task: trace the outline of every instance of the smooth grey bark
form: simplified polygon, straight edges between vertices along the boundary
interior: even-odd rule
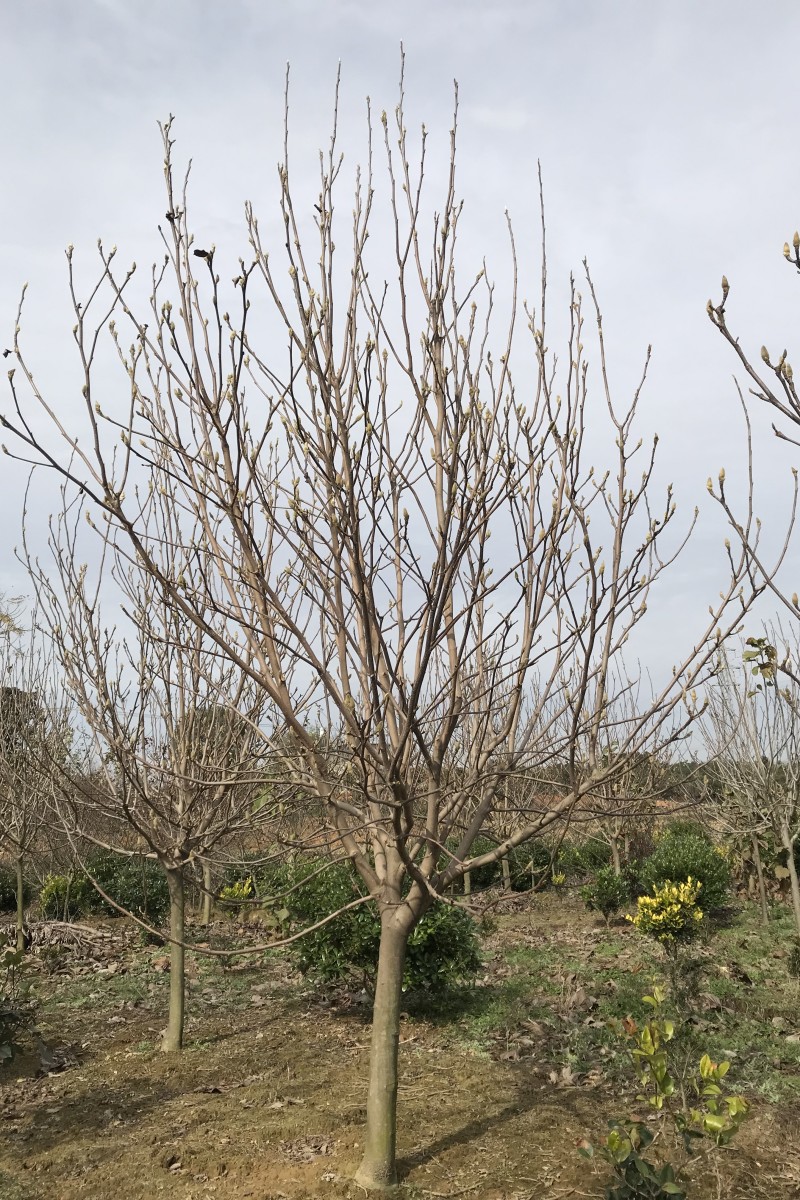
[[[210,862],[204,861],[202,866],[203,874],[203,898],[201,916],[201,922],[205,927],[210,923],[212,912],[212,874]]]
[[[794,840],[788,828],[784,826],[781,831],[781,843],[787,854],[787,866],[790,880],[792,904],[797,934],[800,936],[800,883],[797,872],[794,854]]]
[[[170,901],[170,994],[168,1023],[162,1039],[161,1049],[166,1052],[179,1052],[183,1047],[185,1003],[185,952],[184,948],[185,916],[185,883],[183,867],[166,869]]]
[[[757,835],[751,835],[751,847],[757,878],[762,921],[765,926],[769,923],[769,912],[768,901],[759,844]]]
[[[621,876],[621,863],[618,839],[613,834],[610,838],[611,858],[614,872],[617,877]]]
[[[354,1181],[366,1189],[387,1189],[397,1185],[396,1144],[399,1034],[403,973],[408,938],[417,920],[406,905],[402,910],[392,907],[384,909],[381,915],[381,934],[372,1028],[365,1147],[363,1158]]]
[[[21,854],[16,858],[16,946],[19,951],[24,950],[25,933],[24,928],[24,889],[23,866],[23,858]]]
[[[511,890],[511,877],[510,866],[507,855],[501,859],[501,864],[503,884],[503,888],[506,892]]]

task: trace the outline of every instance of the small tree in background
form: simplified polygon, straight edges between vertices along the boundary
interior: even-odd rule
[[[71,764],[57,809],[70,838],[127,856],[156,858],[166,875],[170,904],[170,1008],[162,1049],[177,1052],[183,1045],[185,993],[185,900],[187,868],[196,860],[206,864],[223,842],[266,822],[272,810],[256,803],[264,787],[263,737],[264,693],[235,664],[221,657],[200,624],[187,623],[180,609],[165,603],[154,574],[129,561],[100,533],[102,555],[95,579],[78,557],[77,532],[82,506],[54,524],[50,542],[53,568],[28,560],[43,618],[63,673],[64,688],[79,716]],[[150,519],[158,519],[164,556],[176,553],[186,542],[179,535],[179,515],[159,492],[149,494]],[[129,622],[127,633],[105,622],[100,597],[104,583],[113,583],[121,598],[121,619]],[[191,588],[190,565],[186,564],[181,587]]]
[[[749,837],[759,879],[763,919],[769,919],[758,841],[759,834],[769,831],[785,854],[794,919],[800,936],[800,883],[798,879],[796,850],[800,833],[800,689],[792,679],[759,675],[754,679],[751,666],[736,673],[724,658],[714,687],[709,690],[709,707],[703,725],[707,743],[715,756],[715,768],[724,785],[719,802],[721,813],[731,828]],[[782,646],[786,662],[798,662],[799,638],[786,639],[779,628],[767,628],[765,641],[770,645]]]
[[[656,817],[664,815],[665,807],[679,805],[670,769],[670,754],[680,745],[680,737],[662,739],[662,754],[647,752],[626,757],[623,762],[619,762],[619,749],[639,720],[639,714],[650,702],[641,689],[629,690],[623,686],[624,673],[617,686],[615,703],[608,711],[598,755],[603,762],[616,763],[618,769],[604,780],[585,804],[586,814],[594,818],[591,826],[593,834],[609,846],[613,873],[620,876],[629,859],[629,847],[635,835],[649,828]]]
[[[776,417],[772,427],[777,438],[800,447],[800,397],[786,349],[776,354],[762,344],[759,364],[748,354],[740,338],[729,328],[727,310],[730,288],[727,278],[722,276],[720,303],[707,302],[707,312],[710,320],[733,350],[752,385],[748,393],[773,410]],[[710,478],[707,486],[725,511],[735,535],[747,553],[753,574],[761,577],[788,612],[793,622],[800,622],[800,602],[796,568],[792,578],[786,586],[779,585],[778,571],[784,562],[796,563],[797,556],[791,557],[792,541],[799,497],[797,468],[793,468],[793,494],[788,527],[779,562],[765,566],[760,546],[760,523],[754,526],[751,519],[743,522],[731,507],[725,488],[725,472],[721,471],[716,491]],[[800,685],[800,663],[796,657],[774,657],[769,653],[775,647],[761,638],[761,644],[753,647],[760,652],[752,656],[767,678],[776,670],[791,679],[794,685]],[[800,233],[795,231],[791,245],[786,241],[783,248],[784,258],[800,272]],[[737,382],[740,401],[745,409],[749,435],[750,425],[746,402]]]
[[[455,121],[445,189],[431,223],[425,218],[426,133],[414,171],[401,98],[393,119],[381,114],[392,282],[385,282],[368,240],[378,198],[370,123],[367,164],[341,217],[338,204],[341,163],[334,137],[321,162],[320,190],[302,211],[290,181],[288,148],[279,167],[280,248],[267,243],[252,206],[246,208],[248,251],[232,271],[222,270],[214,247],[194,243],[187,195],[174,166],[171,120],[162,127],[167,193],[164,263],[155,269],[148,311],[128,300],[133,270],[117,272],[114,252],[102,248],[99,289],[79,298],[68,251],[89,438],[74,436],[37,385],[15,334],[14,366],[65,441],[59,446],[36,433],[13,377],[15,415],[2,418],[23,451],[54,467],[102,520],[111,543],[153,579],[152,596],[190,645],[193,626],[278,715],[284,768],[300,795],[317,797],[328,842],[349,859],[379,911],[381,926],[370,1060],[365,1151],[356,1179],[367,1188],[395,1184],[399,1025],[406,946],[420,920],[456,880],[548,830],[646,754],[658,754],[688,726],[718,643],[736,626],[749,600],[745,555],[730,559],[730,575],[705,622],[619,740],[608,733],[617,694],[636,685],[611,666],[646,615],[654,587],[686,539],[687,530],[671,541],[676,511],[671,487],[658,502],[652,492],[655,444],[644,450],[635,428],[641,386],[624,402],[614,398],[606,370],[600,309],[587,271],[585,283],[599,350],[599,406],[589,404],[583,298],[572,280],[565,365],[559,376],[549,346],[546,257],[538,307],[524,310],[529,337],[516,365],[517,277],[513,237],[509,229],[513,273],[505,329],[497,337],[494,289],[483,268],[456,270],[462,204],[456,194]],[[515,830],[485,853],[472,851],[511,777],[528,781]],[[128,398],[125,410],[97,387],[96,346],[107,324],[117,344]],[[192,538],[165,536],[144,497],[164,495],[166,512],[188,513]],[[586,459],[588,426],[597,454],[607,433],[608,459],[597,469]],[[554,763],[567,764],[559,793],[545,785]],[[322,725],[337,753],[322,752],[314,731]],[[151,832],[153,853],[168,853]]]
[[[588,909],[600,911],[607,928],[612,916],[616,915],[630,899],[630,893],[627,883],[613,866],[605,866],[598,871],[594,881],[582,887],[581,895]]]
[[[57,691],[51,659],[37,636],[34,613],[32,628],[26,632],[14,625],[8,627],[0,645],[0,842],[13,856],[16,878],[16,940],[19,951],[24,948],[25,861],[42,829],[58,788],[58,764],[64,762],[68,749],[68,729],[63,697]]]

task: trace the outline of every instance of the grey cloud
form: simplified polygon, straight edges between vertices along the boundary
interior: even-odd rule
[[[87,280],[97,235],[119,245],[121,258],[145,265],[160,253],[155,225],[163,216],[157,120],[174,111],[180,154],[194,158],[192,200],[197,233],[234,258],[244,247],[242,205],[252,197],[266,227],[276,232],[275,163],[280,153],[285,63],[291,61],[292,164],[307,207],[313,202],[317,147],[327,143],[338,60],[342,69],[341,134],[349,171],[364,155],[365,97],[391,112],[396,101],[400,39],[406,43],[409,128],[427,121],[433,147],[445,147],[452,113],[452,79],[460,82],[460,186],[466,200],[463,251],[470,265],[485,253],[498,280],[509,276],[504,208],[514,217],[527,297],[535,296],[538,231],[536,161],[543,161],[556,334],[569,273],[588,255],[606,312],[611,378],[621,391],[635,387],[645,346],[654,342],[653,366],[641,413],[645,430],[660,430],[663,480],[672,479],[687,514],[699,502],[703,526],[668,610],[684,619],[714,596],[721,565],[719,515],[706,503],[704,481],[724,463],[742,488],[743,433],[731,377],[735,364],[704,316],[724,270],[732,283],[730,318],[749,346],[793,344],[800,291],[779,250],[799,221],[800,163],[795,153],[796,84],[786,58],[800,31],[800,11],[792,0],[759,7],[737,0],[642,5],[641,0],[542,2],[303,0],[298,3],[95,0],[81,5],[41,0],[36,5],[7,5],[0,111],[5,181],[0,197],[0,342],[9,340],[22,281],[32,283],[24,333],[37,374],[67,411],[80,400],[69,339],[63,247],[72,240]],[[787,502],[783,480],[798,454],[773,442],[766,413],[753,412],[760,481],[758,504],[768,535],[777,541]],[[0,551],[0,587],[25,586],[10,552],[18,532],[21,471],[3,471],[5,529]],[[44,484],[30,514],[41,525],[55,499]]]

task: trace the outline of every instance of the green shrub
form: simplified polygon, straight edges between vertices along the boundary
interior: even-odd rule
[[[522,844],[508,854],[512,890],[520,892],[531,890],[535,882],[541,888],[549,885],[552,874],[552,858],[550,846],[538,838]]]
[[[481,890],[489,887],[498,882],[501,872],[499,860],[471,870],[471,885],[473,890]],[[496,849],[497,842],[484,837],[477,837],[469,852],[469,857],[474,858],[490,852]]]
[[[479,891],[487,888],[498,882],[501,872],[500,862],[496,861],[471,870],[470,875],[470,886],[472,891]],[[496,849],[497,843],[484,837],[477,837],[468,853],[468,858],[475,858]],[[455,855],[458,850],[460,839],[456,838],[450,838],[445,842],[448,854],[442,858],[441,869],[445,869],[450,861],[450,856]],[[463,892],[464,882],[462,877],[456,881],[456,888],[457,892]]]
[[[333,863],[324,858],[299,856],[293,861],[269,865],[254,875],[258,895],[273,905],[287,909],[293,923],[312,924],[363,894],[365,890],[347,863]]]
[[[35,1002],[32,995],[31,984],[27,976],[28,961],[23,952],[9,945],[0,948],[0,1065],[10,1062],[20,1048],[17,1039],[19,1034],[30,1029],[33,1024],[35,1015]]]
[[[669,952],[697,937],[703,917],[703,910],[698,902],[702,903],[702,885],[690,877],[688,880],[674,883],[669,881],[654,887],[652,896],[639,896],[636,915],[630,919],[640,932],[653,938]]]
[[[463,908],[437,903],[422,919],[409,938],[404,976],[404,986],[407,990],[440,993],[460,984],[472,982],[480,968],[481,962],[475,922]]]
[[[582,841],[563,842],[558,852],[555,869],[569,878],[584,877],[597,871],[609,863],[611,855],[610,845],[596,838],[588,838]]]
[[[380,925],[377,914],[366,904],[341,914],[302,939],[298,948],[298,964],[301,971],[321,983],[343,982],[354,977],[369,990],[373,990],[376,976],[380,935]]]
[[[225,867],[223,874],[222,888],[230,888],[250,880],[255,892],[260,894],[259,882],[263,876],[265,880],[269,875],[270,871],[275,869],[273,864],[261,864],[261,855],[244,855],[240,862],[230,863]]]
[[[40,894],[39,901],[42,918],[46,920],[69,920],[85,915],[90,909],[95,893],[88,879],[81,873],[69,873],[56,875],[50,874],[46,877]]]
[[[696,837],[702,839],[710,845],[713,844],[713,840],[706,827],[699,821],[689,818],[679,818],[670,821],[666,828],[664,836],[680,838],[685,837]]]
[[[616,1024],[619,1035],[627,1042],[629,1057],[640,1093],[636,1100],[649,1106],[654,1129],[640,1119],[609,1120],[609,1133],[597,1148],[613,1169],[615,1181],[605,1189],[606,1200],[686,1200],[686,1193],[676,1181],[678,1175],[672,1163],[656,1162],[647,1153],[665,1130],[669,1116],[688,1159],[695,1157],[704,1140],[724,1148],[736,1135],[748,1113],[748,1104],[741,1095],[728,1091],[729,1061],[716,1062],[704,1053],[695,1066],[684,1050],[675,1054],[675,1045],[682,1046],[674,1022],[661,1015],[666,992],[656,987],[652,994],[641,999],[654,1010],[651,1018],[640,1028],[630,1017]],[[585,1138],[578,1143],[580,1154],[592,1158],[596,1148]]]
[[[14,867],[0,864],[0,911],[6,912],[15,911],[17,902],[16,893],[16,872]],[[23,880],[23,901],[26,906],[32,900],[32,890],[28,879]]]
[[[636,899],[640,896],[646,894],[648,889],[642,879],[643,861],[636,859],[631,859],[622,866],[622,876],[625,881],[630,899]]]
[[[610,918],[623,908],[630,898],[630,894],[627,882],[623,876],[618,876],[610,865],[599,870],[593,882],[583,887],[581,895],[588,909],[599,911],[608,925]]]
[[[480,966],[476,925],[468,913],[457,907],[442,904],[435,907],[424,916],[410,937],[406,956],[404,986],[408,990],[438,992],[473,979]],[[374,987],[380,940],[380,919],[373,905],[365,903],[340,914],[299,941],[297,952],[300,969],[322,983],[339,982],[355,977],[371,991]],[[264,896],[272,895],[292,925],[298,929],[316,923],[365,893],[349,865],[343,864],[330,865],[326,860],[309,858],[269,869],[260,879],[259,893]],[[284,895],[290,886],[296,889]]]
[[[254,899],[254,884],[251,874],[245,877],[225,886],[220,890],[218,898],[225,906],[228,913],[235,913],[241,910],[244,904]]]
[[[157,862],[140,856],[123,856],[104,850],[92,853],[86,860],[86,871],[77,871],[62,875],[49,875],[40,894],[41,913],[44,919],[70,919],[90,913],[116,917],[122,915],[117,908],[106,902],[90,881],[94,878],[100,887],[125,910],[149,923],[157,925],[163,923],[169,912],[169,894],[165,873]]]
[[[157,862],[139,855],[131,856],[120,855],[109,851],[96,851],[86,859],[86,871],[110,897],[125,910],[151,924],[159,925],[165,921],[169,912],[169,892],[165,873]],[[116,917],[122,915],[113,905],[107,903],[89,884],[91,891],[91,911]]]
[[[725,907],[728,900],[731,880],[730,865],[721,852],[705,837],[692,832],[679,829],[677,833],[669,829],[658,842],[652,855],[641,865],[641,882],[649,892],[669,881],[677,883],[687,881],[690,877],[702,884],[701,901],[704,912],[713,913]]]

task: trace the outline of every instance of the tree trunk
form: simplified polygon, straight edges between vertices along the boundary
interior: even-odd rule
[[[212,879],[211,864],[205,860],[202,865],[203,875],[203,896],[201,918],[201,922],[205,927],[210,923],[212,912]]]
[[[396,909],[383,910],[381,917],[381,932],[376,989],[374,1002],[370,1056],[370,1073],[367,1106],[367,1120],[364,1156],[355,1177],[356,1183],[367,1189],[381,1189],[393,1187],[397,1183],[396,1160],[396,1116],[397,1108],[399,1031],[403,973],[407,942],[413,925],[408,921],[402,922]]]
[[[769,924],[769,914],[768,901],[758,840],[757,835],[751,835],[751,841],[752,855],[757,877],[759,897],[763,925]]]
[[[16,858],[16,946],[18,951],[24,950],[25,946],[24,915],[24,889],[23,866],[23,858],[21,854]]]
[[[610,836],[611,859],[614,872],[617,877],[621,876],[621,864],[619,846],[616,836]]]
[[[789,872],[792,902],[797,934],[800,936],[800,885],[794,855],[794,841],[787,828],[782,833],[782,844],[787,853],[787,868]]]
[[[468,897],[471,893],[471,875],[470,871],[466,871],[463,877],[463,881],[464,895]]]
[[[162,1039],[161,1050],[168,1052],[176,1052],[182,1050],[184,1029],[185,985],[185,966],[184,935],[185,901],[184,874],[182,866],[166,870],[170,901],[170,994],[168,1024]]]
[[[503,882],[503,888],[506,892],[511,890],[511,878],[510,865],[507,856],[504,856],[501,861],[502,876]]]

